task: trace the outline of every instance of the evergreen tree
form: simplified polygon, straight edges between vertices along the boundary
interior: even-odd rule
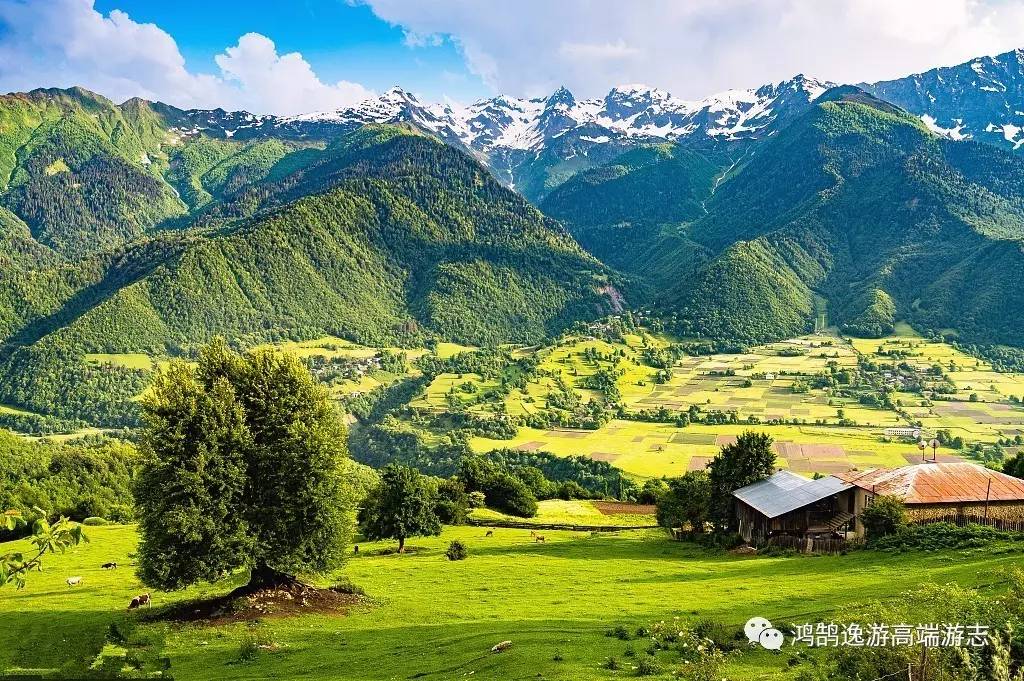
[[[409,467],[391,464],[382,470],[380,483],[365,500],[359,516],[362,533],[369,539],[395,539],[399,541],[398,552],[403,554],[406,539],[410,537],[440,535],[441,523],[437,515],[435,494],[428,482],[418,471]]]
[[[252,589],[293,579],[285,571],[323,572],[340,562],[348,532],[343,459],[346,455],[345,431],[326,392],[295,357],[264,350],[240,356],[230,351],[221,340],[204,349],[196,369],[180,362],[158,378],[142,405],[146,425],[141,446],[145,460],[137,485],[136,500],[140,515],[140,575],[145,582],[168,590],[215,578],[221,571],[242,567],[250,568]]]

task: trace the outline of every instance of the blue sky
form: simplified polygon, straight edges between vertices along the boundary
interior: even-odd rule
[[[84,86],[118,101],[137,96],[185,107],[237,109],[287,115],[352,106],[397,84],[433,102],[448,99],[464,103],[497,94],[525,97],[545,96],[564,84],[579,98],[602,96],[616,85],[643,83],[687,99],[699,99],[723,90],[777,83],[799,73],[840,84],[887,79],[1024,47],[1024,0],[642,0],[207,0],[0,0],[0,92],[24,91],[39,87]]]
[[[149,0],[97,0],[94,8],[105,15],[116,8],[124,11],[138,22],[155,23],[174,37],[189,69],[198,72],[216,72],[214,57],[244,34],[254,32],[272,38],[280,52],[300,52],[324,82],[343,80],[356,81],[379,93],[399,84],[437,102],[448,96],[461,101],[471,101],[491,94],[490,89],[467,69],[465,59],[450,40],[439,40],[437,45],[407,46],[404,31],[377,17],[368,5],[350,3],[343,0],[299,0],[295,1],[249,0],[245,3],[211,0],[176,0],[168,2]]]

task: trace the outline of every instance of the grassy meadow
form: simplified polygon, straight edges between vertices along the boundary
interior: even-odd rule
[[[191,680],[268,679],[452,679],[456,678],[593,680],[629,676],[627,645],[643,655],[643,641],[624,642],[605,633],[620,623],[630,629],[677,617],[690,624],[708,618],[738,628],[755,614],[780,622],[820,621],[857,603],[892,597],[925,581],[979,585],[995,583],[1006,568],[1024,563],[1018,547],[893,554],[862,551],[843,556],[749,557],[702,549],[692,544],[671,541],[658,529],[599,534],[545,530],[546,543],[535,544],[528,530],[498,529],[488,538],[483,527],[446,528],[440,537],[414,539],[406,556],[388,553],[394,543],[359,543],[360,550],[334,578],[347,578],[367,592],[365,600],[345,615],[313,615],[217,625],[146,622],[124,610],[130,598],[147,590],[135,579],[131,564],[137,536],[132,526],[89,527],[90,543],[48,559],[44,573],[33,574],[26,589],[0,591],[0,669],[55,669],[95,664],[99,655],[116,660],[127,653],[167,665],[173,678]],[[728,676],[735,679],[791,679],[800,671],[785,648],[781,654],[748,649],[729,657]],[[174,594],[153,592],[153,612],[176,602],[223,593],[241,582],[239,576]],[[443,549],[455,538],[469,546],[468,560],[448,562]],[[600,666],[610,655],[628,666],[615,673]],[[253,640],[263,643],[251,659],[241,659],[244,645]],[[489,648],[504,639],[514,642],[507,652],[492,655]],[[81,586],[70,588],[63,581],[72,575],[84,577]],[[120,569],[104,572],[98,565],[117,560]],[[110,632],[126,632],[127,643],[111,639]]]

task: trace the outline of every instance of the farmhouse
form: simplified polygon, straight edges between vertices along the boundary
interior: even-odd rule
[[[970,516],[981,519],[1016,521],[1024,520],[1024,481],[970,462],[925,463],[893,469],[871,469],[864,471],[850,471],[813,480],[782,470],[764,480],[734,491],[740,533],[747,542],[759,543],[778,535],[811,537],[863,535],[863,527],[859,520],[860,513],[880,495],[895,496],[902,499],[912,520],[920,521],[953,516]]]
[[[855,514],[855,486],[834,476],[811,480],[786,470],[780,470],[768,478],[734,491],[740,533],[746,542],[760,543],[774,535],[809,536],[823,536],[850,531]]]
[[[855,512],[870,504],[876,495],[896,496],[902,498],[912,520],[926,520],[954,515],[964,515],[1003,520],[1024,520],[1024,480],[968,462],[911,464],[897,469],[876,469],[864,471],[850,471],[836,475],[837,479],[856,487]]]

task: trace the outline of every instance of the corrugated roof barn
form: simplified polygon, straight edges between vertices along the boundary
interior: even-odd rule
[[[865,471],[851,471],[833,476],[847,483],[869,491],[876,495],[901,496],[906,504],[953,504],[971,502],[1024,501],[1024,480],[968,462],[954,463],[931,463],[907,466],[896,469],[876,469]]]

